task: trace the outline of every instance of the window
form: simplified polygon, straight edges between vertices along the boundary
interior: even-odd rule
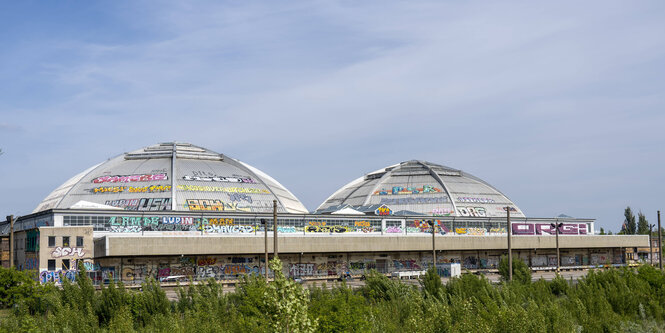
[[[55,247],[55,236],[48,236],[48,247]]]
[[[81,236],[77,236],[76,239],[76,246],[79,247],[83,247],[84,245],[83,237]]]
[[[48,260],[48,270],[51,271],[55,271],[55,259],[52,259]]]
[[[69,247],[70,246],[69,241],[70,237],[68,236],[63,236],[63,245],[61,246],[65,247]]]
[[[62,270],[70,270],[70,260],[68,259],[63,259],[62,262]]]

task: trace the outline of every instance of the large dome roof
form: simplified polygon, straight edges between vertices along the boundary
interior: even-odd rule
[[[200,147],[185,143],[162,143],[122,154],[90,168],[73,177],[48,195],[37,207],[34,212],[55,208],[98,208],[136,210],[216,211],[272,212],[273,200],[278,200],[278,212],[299,213],[307,213],[307,209],[296,197],[277,181],[261,171],[233,158]]]
[[[506,207],[511,206],[511,216],[524,217],[523,212],[509,199],[497,189],[480,179],[460,170],[423,161],[412,160],[384,168],[367,174],[342,187],[321,204],[317,209],[318,213],[331,212],[346,206],[359,207],[374,207],[378,205],[387,205],[393,213],[402,211],[404,215],[421,214],[432,216],[464,216],[491,217],[506,216]]]

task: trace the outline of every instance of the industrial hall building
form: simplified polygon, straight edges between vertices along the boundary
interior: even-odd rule
[[[311,212],[282,184],[257,168],[225,155],[187,143],[162,143],[119,155],[85,170],[67,181],[47,196],[31,214],[0,222],[1,250],[4,266],[11,262],[20,270],[34,270],[39,281],[60,283],[64,279],[75,279],[78,264],[82,263],[95,283],[106,283],[113,280],[137,284],[151,277],[160,280],[175,278],[233,280],[244,274],[262,274],[264,267],[265,235],[269,237],[268,252],[273,252],[274,216],[277,216],[278,253],[287,275],[307,278],[359,274],[372,268],[384,273],[425,269],[432,265],[432,239],[434,235],[437,264],[458,263],[465,269],[495,269],[502,254],[507,254],[507,233],[511,232],[513,255],[535,269],[555,267],[557,263],[556,248],[557,230],[561,266],[580,268],[628,264],[626,253],[649,246],[648,236],[607,236],[594,234],[594,219],[529,217],[503,193],[483,180],[458,169],[419,160],[406,161],[365,174],[339,189]],[[5,245],[11,233],[14,247]]]

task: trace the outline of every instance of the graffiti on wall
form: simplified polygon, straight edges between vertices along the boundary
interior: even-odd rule
[[[435,216],[449,216],[453,214],[454,214],[455,211],[453,209],[441,208],[436,208],[432,210],[432,215]]]
[[[89,192],[97,194],[110,193],[121,193],[125,192],[132,193],[152,193],[171,192],[171,185],[152,185],[150,186],[137,187],[133,186],[105,186],[93,188]]]
[[[485,208],[481,207],[457,207],[458,214],[461,216],[470,217],[487,217]]]
[[[207,233],[231,233],[235,234],[240,233],[252,233],[256,230],[254,226],[246,225],[206,225],[203,230]]]
[[[143,174],[125,175],[107,176],[103,176],[93,179],[92,183],[124,183],[135,182],[154,181],[167,180],[168,178],[166,173],[157,173],[155,174]]]
[[[425,233],[432,233],[432,228],[427,220],[415,220],[407,226],[407,233],[416,233],[420,232]],[[449,229],[439,220],[433,220],[436,227],[437,232],[443,235],[449,233]]]
[[[455,228],[455,233],[458,234],[469,235],[476,236],[480,236],[485,235],[487,231],[485,228],[468,227],[466,228]]]
[[[388,216],[393,214],[393,211],[388,207],[384,205],[381,206],[375,210],[375,214],[381,216]]]
[[[378,190],[373,193],[375,195],[407,195],[411,194],[434,193],[438,193],[442,192],[441,189],[434,187],[430,185],[422,185],[424,186],[419,188],[417,187],[413,187],[393,186],[391,190],[382,189]]]
[[[312,233],[344,233],[350,230],[347,226],[331,225],[330,226],[326,225],[307,225],[309,226],[305,227],[305,232]]]
[[[105,205],[121,208],[128,210],[148,211],[171,210],[171,205],[170,198],[140,198],[138,199],[131,199],[109,200],[105,201]]]
[[[556,230],[550,223],[512,223],[512,231],[513,235],[556,235]],[[559,228],[559,234],[564,235],[584,235],[588,234],[588,228],[586,224],[568,223],[563,223]]]
[[[270,192],[265,189],[254,188],[232,187],[224,187],[208,186],[186,185],[177,185],[178,190],[186,191],[205,192],[215,192],[238,193],[261,194],[269,194]]]
[[[51,254],[53,258],[57,258],[71,256],[76,257],[76,256],[80,258],[84,256],[85,254],[83,248],[71,247],[61,247],[59,246],[54,249]]]
[[[380,204],[393,204],[397,205],[420,204],[429,204],[444,203],[448,202],[448,197],[420,197],[416,198],[410,197],[404,198],[381,198]]]
[[[479,203],[490,204],[495,203],[495,200],[490,198],[485,198],[467,197],[458,197],[456,198],[457,202],[468,203]]]
[[[194,211],[242,211],[249,212],[251,208],[247,207],[239,207],[237,202],[224,202],[220,200],[206,199],[187,199],[186,201],[185,208]]]
[[[387,233],[403,233],[403,230],[401,226],[390,226],[392,227],[387,227],[385,231]]]
[[[24,269],[28,270],[39,269],[39,262],[38,258],[34,257],[27,257],[25,260],[25,262],[23,268]],[[8,255],[6,260],[10,259],[9,258]]]
[[[202,171],[193,171],[191,176],[187,175],[183,176],[182,179],[188,181],[214,182],[219,182],[242,183],[249,183],[253,184],[257,182],[250,177],[238,176],[235,175],[230,177],[220,176],[213,173]]]
[[[229,196],[229,200],[233,202],[238,202],[245,201],[251,203],[253,202],[253,200],[251,196],[243,193],[229,193],[228,196]]]
[[[57,270],[55,271],[41,271],[39,277],[39,281],[43,284],[51,282],[58,284],[62,283],[63,279],[67,279],[71,282],[75,282],[76,278],[77,272],[76,270]]]

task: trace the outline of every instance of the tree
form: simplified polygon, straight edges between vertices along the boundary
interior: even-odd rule
[[[282,262],[278,259],[274,259],[269,262],[269,267],[274,273],[274,280],[268,287],[265,297],[268,313],[271,317],[271,331],[276,332],[314,332],[317,327],[317,321],[310,319],[308,314],[309,296],[309,291],[303,289],[303,286],[284,276]]]
[[[442,292],[444,287],[438,274],[436,267],[431,267],[426,273],[420,282],[422,288],[424,292],[426,297],[432,297],[440,300],[442,297]]]
[[[638,213],[638,218],[637,233],[640,234],[649,234],[649,225],[645,215],[641,212]]]
[[[630,207],[628,206],[625,210],[624,214],[625,218],[625,234],[631,235],[632,234],[636,234],[637,228],[636,226],[635,217]]]
[[[600,230],[600,235],[606,235],[604,228],[601,227]]]
[[[519,258],[514,258],[512,262],[513,280],[525,284],[531,283],[531,271],[529,267]],[[508,281],[509,277],[509,273],[508,266],[509,268],[508,260],[508,256],[502,256],[499,263],[499,273],[504,281]]]

